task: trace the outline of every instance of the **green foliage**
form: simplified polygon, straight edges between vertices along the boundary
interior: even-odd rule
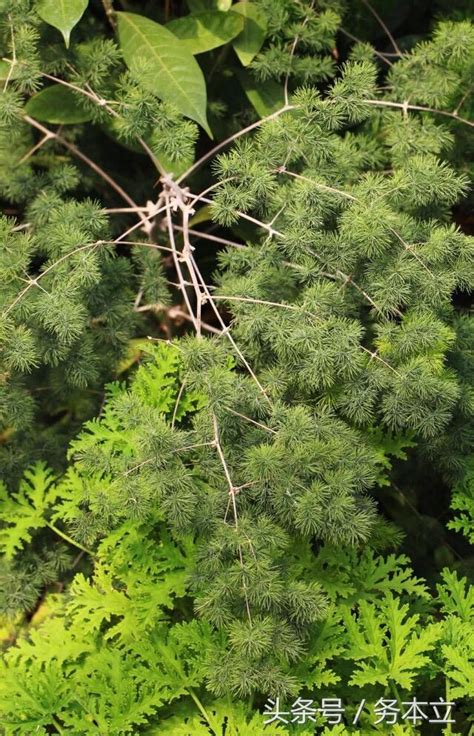
[[[196,342],[184,341],[173,347],[161,343],[150,350],[150,359],[140,367],[130,388],[113,384],[101,420],[89,423],[70,451],[76,459],[68,474],[54,486],[43,466],[27,474],[21,491],[5,510],[5,519],[16,519],[16,535],[28,526],[27,541],[53,516],[80,538],[80,530],[96,530],[93,576],[76,573],[63,600],[51,599],[51,611],[35,631],[18,632],[17,644],[6,652],[0,683],[1,712],[6,734],[30,733],[32,728],[81,729],[83,733],[133,733],[146,726],[145,732],[221,734],[225,733],[250,734],[263,725],[264,716],[249,705],[224,699],[256,691],[265,697],[269,692],[293,699],[308,692],[317,699],[331,693],[355,703],[361,697],[374,704],[377,692],[412,693],[414,686],[433,688],[432,679],[462,702],[472,696],[472,622],[474,615],[474,593],[465,580],[446,570],[433,602],[423,581],[412,575],[406,556],[324,544],[315,555],[310,537],[293,530],[289,547],[291,520],[281,506],[262,508],[261,489],[243,503],[249,487],[239,490],[239,520],[221,522],[229,492],[219,482],[219,457],[222,452],[229,475],[249,462],[234,456],[221,431],[217,445],[205,447],[203,440],[214,409],[202,390],[180,390],[181,373],[188,360],[195,370],[187,373],[189,386],[205,385],[215,371],[208,345],[203,352]],[[278,446],[289,429],[283,413],[270,447]],[[220,384],[232,382],[233,370],[229,365],[220,371]],[[270,733],[294,733],[270,725],[264,731]],[[255,432],[247,421],[239,433]],[[189,489],[198,502],[190,505]],[[192,597],[199,617],[193,617]],[[173,458],[186,449],[184,459]],[[18,543],[12,554],[22,554]],[[35,503],[34,515],[27,497]]]
[[[198,64],[193,59],[186,42],[178,43],[172,32],[144,17],[129,13],[119,13],[118,18],[119,36],[123,56],[134,77],[138,77],[142,86],[155,93],[165,101],[172,102],[180,113],[198,122],[210,133],[206,119],[206,95],[204,78]]]
[[[472,562],[466,542],[474,540],[472,490],[474,343],[469,301],[474,281],[472,240],[467,212],[471,159],[473,32],[465,0],[447,15],[436,2],[424,20],[387,0],[372,4],[346,0],[252,0],[192,0],[173,3],[0,0],[0,193],[5,209],[0,221],[0,502],[0,633],[4,650],[0,670],[0,723],[6,736],[38,733],[242,736],[311,734],[434,733],[429,724],[376,724],[372,715],[381,698],[402,706],[409,698],[456,700],[455,723],[445,734],[469,734],[472,729],[474,664]],[[345,719],[333,724],[317,709],[314,722],[264,723],[269,697],[290,704],[331,697],[345,702]]]
[[[266,18],[258,6],[250,2],[238,2],[232,6],[232,12],[243,16],[244,22],[243,29],[233,43],[233,47],[243,66],[248,66],[262,47],[266,34]]]
[[[53,0],[39,0],[37,7],[37,11],[42,20],[56,28],[62,33],[66,47],[69,47],[71,30],[78,24],[88,5],[88,0],[57,0],[57,3]]]
[[[20,484],[18,492],[9,496],[5,487],[1,486],[2,512],[2,521],[5,527],[1,530],[0,547],[7,560],[11,559],[19,549],[32,539],[32,532],[46,525],[46,513],[56,500],[56,491],[53,485],[53,478],[50,471],[43,464],[39,464],[26,473]]]
[[[71,124],[87,122],[91,119],[91,113],[82,107],[74,92],[63,86],[59,85],[51,85],[34,96],[29,100],[25,108],[26,112],[38,120],[51,123],[66,124]]]
[[[243,29],[244,20],[234,12],[230,13],[219,11],[214,11],[194,14],[170,21],[167,25],[168,30],[172,31],[179,39],[186,42],[186,46],[192,54],[199,54],[216,48],[225,44],[240,34]]]
[[[449,522],[449,527],[463,533],[471,543],[474,542],[474,469],[472,461],[468,466],[464,477],[453,490],[453,495],[451,505],[454,510],[458,512],[453,520]]]

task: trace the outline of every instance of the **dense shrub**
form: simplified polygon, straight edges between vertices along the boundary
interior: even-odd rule
[[[6,0],[1,4],[3,93],[0,97],[0,194],[6,207],[1,226],[1,494],[0,533],[4,656],[0,681],[0,719],[6,735],[40,733],[105,734],[439,733],[423,714],[408,718],[412,698],[432,704],[455,701],[455,724],[445,724],[444,733],[471,733],[474,663],[472,562],[467,542],[472,540],[473,341],[468,299],[474,282],[474,246],[468,228],[474,30],[464,6],[424,27],[401,7],[387,29],[391,3],[263,1],[236,3],[189,0],[188,8],[126,2],[118,13],[111,2]],[[344,702],[344,719],[311,709],[307,703],[329,698]],[[269,700],[286,712],[292,703],[301,718],[265,718]],[[376,721],[383,706],[399,715]]]

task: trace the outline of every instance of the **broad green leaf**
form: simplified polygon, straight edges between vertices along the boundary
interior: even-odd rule
[[[63,85],[57,84],[46,88],[32,97],[25,106],[26,113],[38,120],[55,124],[69,124],[85,122],[91,120],[91,113],[85,110],[80,104],[74,92]]]
[[[257,83],[250,74],[242,70],[238,76],[245,93],[248,99],[260,117],[263,118],[281,109],[285,103],[284,90],[282,85],[272,80],[268,80],[265,82]]]
[[[69,47],[70,37],[70,33],[79,21],[87,8],[89,0],[40,0],[36,8],[38,14],[42,20],[59,30],[63,35],[66,47]]]
[[[169,22],[165,27],[180,39],[185,47],[193,54],[203,53],[223,45],[233,39],[244,29],[244,18],[238,14],[221,12],[216,10],[189,15]]]
[[[266,17],[258,7],[250,2],[240,2],[232,6],[231,12],[239,13],[245,18],[244,27],[241,33],[233,42],[233,46],[243,66],[248,66],[261,48],[265,39],[267,27]]]
[[[117,16],[120,43],[125,61],[131,72],[140,82],[144,88],[154,93],[165,101],[173,104],[181,114],[198,122],[212,138],[206,116],[206,105],[207,101],[205,81],[201,69],[188,49],[178,41],[173,33],[163,26],[140,15],[120,12]]]
[[[225,12],[229,10],[232,4],[232,0],[188,0],[188,4],[189,10],[193,13],[197,13],[214,10],[217,10]]]

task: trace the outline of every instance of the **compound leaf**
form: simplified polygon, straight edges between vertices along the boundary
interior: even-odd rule
[[[40,462],[25,472],[17,493],[9,495],[4,485],[0,484],[0,494],[1,508],[0,521],[2,525],[0,529],[0,549],[8,560],[13,558],[17,551],[23,548],[25,542],[29,542],[32,537],[32,531],[46,526],[45,512],[51,507],[57,497],[57,491],[52,473],[47,467],[45,463]]]

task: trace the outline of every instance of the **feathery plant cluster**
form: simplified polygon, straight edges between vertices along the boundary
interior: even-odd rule
[[[469,233],[474,29],[467,3],[434,5],[429,22],[412,24],[403,2],[395,19],[386,0],[175,1],[158,8],[148,2],[0,0],[0,192],[4,214],[0,221],[0,462],[0,599],[3,658],[0,667],[0,725],[6,736],[37,733],[250,736],[257,734],[470,734],[474,726],[474,602],[471,543],[474,537],[473,432],[473,332],[469,302],[474,280],[474,240]],[[414,696],[425,702],[454,702],[454,722],[436,726],[424,718],[375,721],[373,712],[382,699],[400,712]],[[311,718],[264,720],[269,698],[287,707],[334,698],[346,706],[340,722],[315,709]]]

